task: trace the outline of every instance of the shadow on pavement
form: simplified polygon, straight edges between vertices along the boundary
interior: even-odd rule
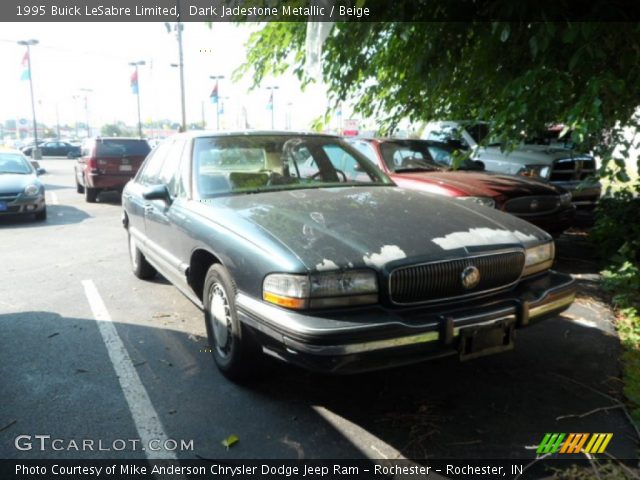
[[[81,222],[91,217],[86,212],[74,207],[66,205],[55,205],[47,204],[47,218],[44,222],[35,220],[33,215],[8,216],[0,217],[0,229],[17,227],[22,228],[39,228],[60,225],[67,225]]]
[[[615,337],[560,317],[519,332],[515,351],[466,363],[450,358],[388,371],[343,377],[317,375],[273,361],[263,376],[250,386],[238,386],[224,379],[215,368],[206,340],[180,328],[179,319],[150,317],[157,327],[115,322],[118,333],[170,439],[194,439],[195,450],[177,454],[182,458],[315,458],[355,458],[388,456],[389,450],[425,462],[427,458],[534,459],[536,446],[547,432],[613,432],[607,452],[618,458],[637,458],[637,439],[621,409],[611,408],[621,391],[617,361],[620,345]],[[85,318],[66,318],[45,311],[0,315],[0,338],[5,338],[0,354],[0,376],[3,380],[3,406],[0,410],[0,457],[5,458],[118,458],[113,452],[17,452],[12,443],[19,434],[49,434],[56,438],[139,438],[95,321]],[[221,446],[221,441],[234,433],[241,440],[230,452]]]

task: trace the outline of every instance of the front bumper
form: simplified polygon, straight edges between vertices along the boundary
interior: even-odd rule
[[[573,204],[552,213],[539,215],[534,214],[528,215],[516,215],[520,218],[527,221],[552,234],[558,234],[573,226],[576,208]]]
[[[46,206],[44,195],[38,195],[33,197],[20,196],[14,200],[7,202],[3,201],[1,197],[0,200],[3,204],[0,208],[0,216],[21,215],[34,214],[42,211]]]
[[[236,300],[239,319],[252,330],[267,352],[282,359],[313,370],[336,373],[347,373],[385,368],[422,361],[431,358],[460,353],[468,333],[499,326],[507,333],[556,315],[568,308],[575,298],[575,287],[573,279],[565,274],[550,271],[523,282],[510,291],[470,302],[427,308],[392,309],[377,305],[355,309],[335,311],[294,312],[259,301],[240,293]],[[506,341],[504,350],[511,348],[512,343]]]
[[[602,186],[600,182],[574,181],[552,181],[551,183],[567,190],[571,193],[573,205],[577,208],[594,208],[601,196]]]

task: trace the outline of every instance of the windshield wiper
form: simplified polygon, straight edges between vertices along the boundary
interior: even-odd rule
[[[442,169],[440,167],[430,166],[422,166],[420,167],[411,167],[397,168],[393,171],[396,173],[410,172],[429,171],[438,171]]]

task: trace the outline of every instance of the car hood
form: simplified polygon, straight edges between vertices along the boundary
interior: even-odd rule
[[[553,147],[542,145],[531,145],[525,144],[517,147],[512,152],[503,152],[499,146],[480,147],[473,157],[475,159],[482,160],[482,158],[504,158],[514,161],[520,162],[524,165],[549,165],[555,160],[577,156],[584,157],[569,149]]]
[[[412,180],[424,181],[426,183],[432,183],[458,190],[462,195],[471,196],[482,196],[503,199],[507,199],[524,196],[560,195],[558,189],[552,185],[516,176],[496,174],[485,172],[461,171],[441,171],[439,172],[423,172],[394,174],[391,178],[401,177]]]
[[[215,199],[203,202],[204,213],[244,237],[265,235],[282,244],[299,259],[309,271],[365,267],[380,269],[402,264],[463,257],[482,251],[491,251],[509,246],[531,245],[550,238],[546,233],[534,226],[517,218],[489,208],[466,204],[437,195],[393,187],[345,187],[297,190],[243,195]]]
[[[32,184],[38,184],[40,183],[35,174],[0,174],[0,194],[17,193],[22,192],[27,185]]]

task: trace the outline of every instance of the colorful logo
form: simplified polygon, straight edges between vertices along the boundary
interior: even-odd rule
[[[537,454],[551,454],[555,453],[566,454],[589,453],[589,454],[604,453],[613,435],[612,433],[571,433],[567,434],[563,433],[547,433],[537,448]]]

